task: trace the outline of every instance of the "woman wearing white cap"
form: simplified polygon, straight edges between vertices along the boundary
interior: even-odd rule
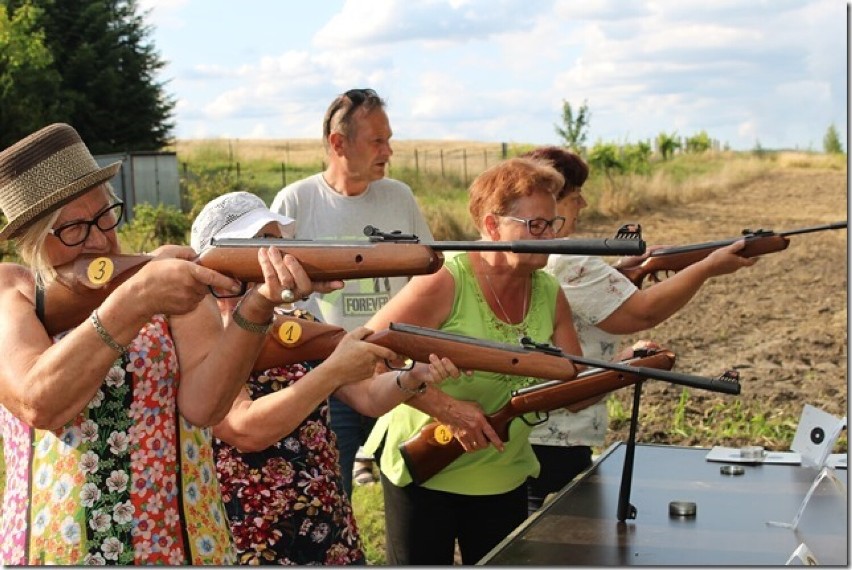
[[[394,356],[392,351],[360,340],[372,332],[361,326],[346,335],[332,354],[320,364],[307,362],[279,367],[252,374],[224,421],[214,427],[217,473],[241,564],[314,564],[333,565],[366,564],[348,495],[344,491],[335,436],[329,426],[328,396],[334,394],[362,414],[377,417],[410,397],[427,384],[460,374],[452,363],[432,355],[430,365],[419,363],[409,372],[373,375],[378,360]],[[234,237],[242,238],[291,236],[293,219],[271,212],[260,198],[247,192],[234,192],[218,197],[206,205],[192,225],[191,244],[199,254],[207,250],[213,238]],[[220,295],[217,299],[223,320],[229,322],[240,298]]]
[[[196,254],[189,247],[167,246],[147,265],[115,289],[87,320],[51,339],[41,319],[41,288],[56,277],[54,267],[71,262],[85,254],[108,255],[120,253],[116,232],[123,208],[108,184],[120,163],[100,168],[73,127],[56,123],[38,131],[0,153],[0,206],[8,222],[0,231],[0,240],[14,240],[25,265],[0,263],[0,345],[5,353],[0,363],[0,419],[6,467],[6,482],[0,526],[0,557],[5,564],[217,564],[232,564],[236,559],[215,474],[209,426],[222,420],[247,376],[266,336],[257,332],[268,324],[284,290],[310,291],[315,287],[296,260],[283,257],[275,250],[262,250],[258,256],[266,280],[247,295],[224,329],[207,287],[239,290],[240,283],[192,262]],[[330,290],[341,283],[316,284],[318,289]]]

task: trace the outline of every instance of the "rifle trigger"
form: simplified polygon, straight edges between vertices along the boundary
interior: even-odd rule
[[[563,354],[562,349],[547,343],[539,343],[526,336],[520,337],[520,343],[523,349],[536,351],[562,356]]]

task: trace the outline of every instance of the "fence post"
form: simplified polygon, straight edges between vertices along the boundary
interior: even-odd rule
[[[419,176],[419,162],[418,151],[415,147],[414,151],[415,167],[415,169],[416,175]]]
[[[236,164],[236,168],[237,180],[240,180],[241,174],[240,164],[238,161]]]
[[[286,186],[287,184],[286,167],[286,163],[282,161],[281,165],[282,179],[283,186]]]
[[[464,184],[466,187],[468,183],[467,180],[467,161],[466,148],[463,148],[463,178]]]
[[[508,145],[506,142],[502,142],[501,145],[501,149],[502,159],[504,159],[505,160],[508,156]]]
[[[442,178],[445,178],[444,161],[444,156],[443,149],[440,149],[440,156],[441,174]]]
[[[483,149],[484,164],[484,168],[487,169],[488,167],[488,158],[487,149]]]

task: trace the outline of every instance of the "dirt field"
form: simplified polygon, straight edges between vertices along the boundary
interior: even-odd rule
[[[712,377],[731,367],[739,371],[743,390],[740,396],[725,396],[691,389],[688,417],[699,418],[720,401],[732,406],[737,398],[746,407],[757,401],[770,413],[792,418],[795,426],[806,402],[839,417],[847,415],[847,283],[848,265],[846,229],[792,236],[788,250],[762,257],[755,266],[709,281],[685,309],[657,328],[629,339],[650,338],[673,350],[679,358],[675,370]],[[680,245],[736,237],[744,228],[780,231],[847,220],[847,185],[845,172],[784,168],[728,195],[638,217],[647,244]],[[653,380],[644,384],[637,441],[692,445],[773,445],[763,441],[695,441],[689,437],[672,437],[665,433],[683,389]],[[581,219],[580,226],[583,235],[610,236],[614,227],[588,224]],[[627,440],[628,430],[624,427],[610,432],[610,441]],[[632,389],[617,393],[629,412],[632,399]]]

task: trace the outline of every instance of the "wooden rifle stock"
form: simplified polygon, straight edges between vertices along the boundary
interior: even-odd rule
[[[347,331],[342,328],[312,320],[305,319],[290,315],[275,314],[274,318],[273,327],[269,334],[253,367],[254,372],[262,371],[275,367],[307,361],[325,359],[332,353]]]
[[[621,273],[637,286],[641,288],[646,277],[656,283],[662,280],[661,274],[679,271],[703,259],[716,250],[729,245],[741,239],[745,239],[745,247],[737,254],[746,257],[753,257],[785,250],[789,244],[789,236],[794,235],[829,230],[846,228],[848,224],[846,221],[823,225],[797,229],[778,233],[768,230],[743,230],[742,236],[724,240],[701,243],[655,250],[639,265],[618,268]]]
[[[571,239],[525,240],[505,242],[475,241],[442,241],[422,244],[417,236],[397,232],[385,233],[368,225],[364,231],[370,240],[352,241],[311,241],[268,238],[239,239],[233,238],[212,241],[213,246],[201,254],[195,261],[201,265],[243,282],[262,282],[263,276],[257,259],[258,249],[271,246],[297,258],[311,279],[317,281],[359,278],[419,275],[436,272],[443,264],[442,251],[509,251],[517,253],[611,255],[632,255],[644,253],[645,245],[640,236],[617,237],[612,239],[575,240]],[[45,326],[49,334],[53,335],[77,326],[121,284],[155,257],[147,255],[82,255],[73,262],[57,267],[58,279],[47,287],[45,294]]]
[[[387,329],[373,333],[363,340],[389,348],[398,354],[406,356],[417,362],[428,362],[430,353],[449,358],[459,369],[464,369],[559,380],[569,380],[576,376],[576,369],[570,361],[563,358],[555,358],[547,353],[529,350],[518,346],[478,339],[437,330],[398,323],[390,323]]]

